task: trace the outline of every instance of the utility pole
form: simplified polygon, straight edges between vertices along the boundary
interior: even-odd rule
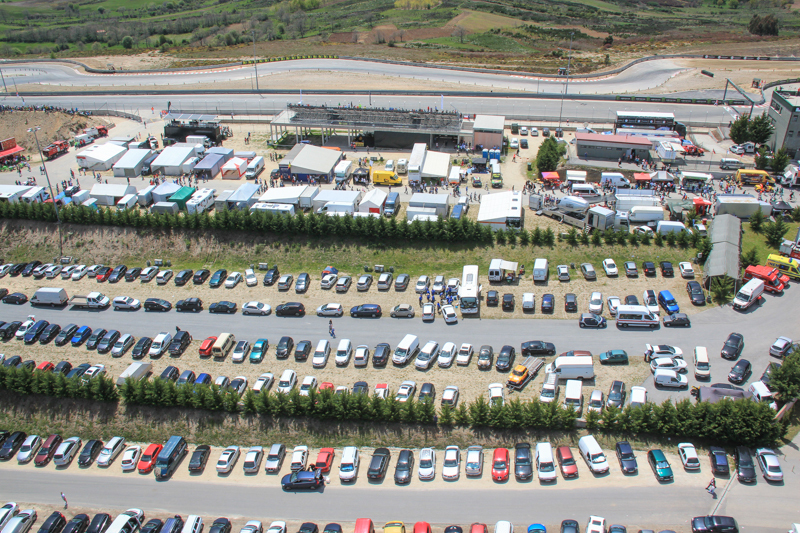
[[[57,225],[59,232],[59,261],[63,254],[63,248],[62,229],[59,210],[46,167],[45,162],[38,139],[37,132],[40,128],[38,126],[27,130],[27,131],[34,134],[35,139],[38,151],[39,151],[49,190],[51,199],[54,207],[57,220]]]
[[[252,30],[253,42],[253,57],[255,73],[255,79],[256,89],[257,93],[259,91],[258,82],[257,66],[256,55],[256,47],[255,32],[256,31]]]
[[[574,32],[571,32],[569,51],[568,58],[568,64],[566,74],[566,80],[564,92],[562,94],[561,104],[560,109],[558,127],[559,129],[561,126],[563,111],[563,105],[565,96],[568,90],[568,85],[570,73],[571,61],[571,48],[573,40]]]

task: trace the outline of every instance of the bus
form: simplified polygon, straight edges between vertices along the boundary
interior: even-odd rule
[[[668,129],[677,132],[680,137],[686,137],[686,125],[676,121],[673,113],[634,111],[617,111],[617,116],[615,124],[615,129],[617,134],[625,134],[625,130],[629,128],[642,130],[647,129],[651,130]]]
[[[479,283],[479,271],[477,265],[465,265],[463,269],[461,286],[459,290],[460,308],[463,315],[475,315],[479,313],[480,309],[480,291],[481,287]]]

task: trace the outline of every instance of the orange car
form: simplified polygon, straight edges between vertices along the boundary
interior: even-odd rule
[[[217,339],[217,336],[212,336],[205,339],[200,346],[199,351],[199,355],[203,357],[210,357],[212,354],[212,348]]]
[[[316,461],[316,468],[324,473],[329,473],[335,456],[335,452],[333,448],[322,448],[319,452]]]
[[[149,445],[145,450],[138,463],[138,470],[140,474],[146,474],[151,472],[155,465],[156,460],[164,445],[155,443]]]

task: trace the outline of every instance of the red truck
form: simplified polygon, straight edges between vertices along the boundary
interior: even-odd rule
[[[765,284],[765,290],[769,292],[780,293],[785,289],[789,281],[789,277],[780,273],[778,269],[772,267],[760,265],[751,265],[746,268],[743,280],[746,282],[754,278],[763,280]]]
[[[63,154],[68,152],[69,148],[69,144],[65,141],[58,140],[44,148],[43,151],[44,154],[47,159],[53,159]]]
[[[104,137],[108,135],[108,130],[106,126],[102,125],[97,125],[99,126],[84,129],[84,134],[90,135],[95,138]]]

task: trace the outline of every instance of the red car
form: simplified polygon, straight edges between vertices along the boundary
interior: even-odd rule
[[[317,469],[324,473],[329,473],[335,456],[335,450],[332,448],[322,448],[319,452],[316,461],[315,465]]]
[[[335,387],[334,387],[333,383],[329,382],[324,382],[319,385],[318,389],[319,391],[328,390],[334,390]]]
[[[98,282],[105,282],[108,278],[112,272],[112,268],[110,267],[103,267],[97,271],[96,280]]]
[[[138,463],[137,467],[140,474],[146,474],[151,472],[155,465],[157,457],[163,448],[163,444],[154,444],[149,445],[145,450]]]
[[[473,523],[470,527],[470,533],[488,533],[488,528],[486,524],[480,523]]]
[[[431,533],[432,531],[431,527],[429,523],[420,521],[414,524],[413,533]]]
[[[37,366],[36,370],[44,372],[50,372],[54,370],[54,366],[52,363],[48,362],[43,362]]]
[[[578,477],[578,471],[576,462],[570,448],[567,446],[561,446],[556,449],[556,457],[564,478]]]
[[[208,357],[212,355],[212,350],[213,346],[217,339],[214,335],[205,339],[202,343],[199,348],[199,355],[202,356]]]
[[[57,449],[63,441],[62,437],[57,434],[52,434],[46,439],[33,460],[36,466],[44,466],[48,464],[53,457]]]
[[[492,479],[496,482],[504,482],[508,480],[509,476],[509,451],[505,448],[497,448],[494,452],[492,462]]]

